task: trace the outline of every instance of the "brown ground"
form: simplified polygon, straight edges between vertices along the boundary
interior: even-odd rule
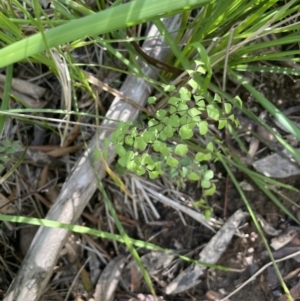
[[[269,260],[265,254],[265,248],[259,235],[251,219],[247,218],[240,231],[247,236],[242,238],[234,237],[218,264],[230,267],[237,271],[225,272],[210,269],[202,278],[202,282],[193,289],[175,296],[164,296],[166,300],[218,300],[211,297],[212,292],[220,292],[229,293],[235,290],[237,286],[243,283]],[[142,220],[138,221],[139,231],[136,224],[131,220],[123,221],[123,225],[127,231],[130,237],[147,240],[151,237],[156,236],[151,242],[165,248],[178,250],[185,254],[208,242],[212,238],[212,233],[191,218],[186,218],[188,225],[184,226],[176,211],[157,203],[156,207],[162,216],[160,224],[146,225]],[[221,165],[216,163],[217,171],[220,176],[217,184],[218,190],[215,196],[209,199],[209,204],[214,210],[214,215],[220,219],[225,219],[233,214],[237,209],[241,208],[246,211],[246,207],[240,196]],[[258,213],[275,228],[286,227],[287,223],[296,225],[266,196],[242,173],[234,171],[239,182],[245,181],[252,185],[254,190],[245,192],[254,212]],[[252,282],[231,298],[232,301],[277,300],[282,293],[282,289],[274,277],[274,272],[269,269],[261,274]],[[295,85],[290,78],[285,77],[279,78],[271,77],[261,89],[265,96],[282,110],[292,106],[300,104],[300,90]],[[107,220],[97,194],[85,213],[93,215],[96,220],[94,224],[84,216],[81,221],[104,230],[108,230]],[[44,300],[60,300],[59,290],[66,291],[74,278],[74,272],[70,268],[64,278],[65,284],[56,284],[54,277]],[[165,275],[159,274],[153,281],[159,295],[163,295],[163,286],[170,281],[170,277],[177,275],[188,264],[180,262],[173,275]],[[21,261],[23,256],[17,239],[7,232],[9,239],[4,245],[13,245],[18,251],[18,256],[13,259],[5,247],[2,248],[7,260],[16,261],[17,257]],[[280,264],[279,267],[283,277],[299,268],[300,264],[290,259]],[[241,88],[235,93],[241,95],[245,105],[258,113],[262,110],[244,90]],[[96,241],[104,249],[107,255],[113,258],[117,255],[113,243],[103,240]],[[0,286],[4,294],[13,276],[1,271],[0,278]],[[83,286],[79,285],[72,290],[75,292],[69,300],[79,300],[88,299],[87,295],[79,292]],[[299,201],[299,193],[281,189],[281,193],[287,196],[298,205]],[[116,300],[129,300],[130,294],[124,292],[124,288],[121,284],[116,295]],[[300,176],[284,179],[284,182],[297,188],[300,188]],[[199,189],[187,185],[186,193],[193,192],[191,196],[195,199],[199,198]],[[134,297],[139,293],[149,293],[142,282],[132,293]],[[297,213],[297,209],[284,199],[281,198],[282,204],[293,213]],[[297,284],[297,274],[286,281],[289,289]],[[83,263],[87,255],[86,251],[80,253],[80,262]],[[59,264],[68,266],[66,259],[62,259]],[[118,213],[127,216],[123,211],[117,206]],[[125,253],[125,248],[121,245],[118,251]],[[199,251],[188,255],[196,258]],[[271,151],[267,150],[257,157],[265,155]],[[105,265],[99,262],[99,268],[103,269]],[[87,267],[86,271],[91,273],[91,267]],[[146,250],[140,250],[140,254],[145,254]],[[269,242],[272,237],[266,236]],[[134,281],[126,278],[129,283]],[[16,271],[16,266],[11,270]]]

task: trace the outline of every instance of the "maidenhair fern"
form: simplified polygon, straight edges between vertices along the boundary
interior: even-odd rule
[[[120,122],[112,136],[111,141],[107,141],[107,145],[112,143],[119,158],[118,163],[121,167],[126,169],[139,175],[148,175],[150,179],[154,179],[166,173],[179,184],[187,180],[200,181],[202,187],[206,195],[212,195],[215,190],[215,186],[211,181],[214,176],[213,171],[209,169],[208,164],[209,161],[218,159],[218,152],[215,148],[214,143],[214,137],[209,134],[209,120],[217,123],[219,130],[223,129],[229,121],[237,122],[232,113],[231,115],[232,105],[229,103],[223,103],[217,94],[211,103],[207,103],[203,96],[193,95],[187,88],[183,87],[174,95],[175,86],[166,86],[165,91],[170,94],[166,108],[160,109],[152,116],[147,119],[147,126],[143,128],[141,124],[137,124],[132,122]],[[197,133],[201,135],[207,143],[204,147],[192,147]],[[155,104],[156,98],[151,96],[148,100],[148,104]],[[194,80],[190,80],[189,84],[194,88],[196,84]]]

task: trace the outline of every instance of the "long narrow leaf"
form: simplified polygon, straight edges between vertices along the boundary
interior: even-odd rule
[[[120,5],[91,15],[77,20],[73,20],[63,25],[50,29],[44,33],[47,43],[50,48],[56,46],[66,43],[85,36],[91,36],[106,33],[140,23],[159,18],[176,14],[177,11],[188,10],[201,6],[210,2],[209,0],[181,0],[173,1],[171,5],[169,0],[157,0],[153,1],[143,0],[139,0]],[[16,62],[41,52],[46,49],[41,32],[6,47],[0,51],[0,68]]]

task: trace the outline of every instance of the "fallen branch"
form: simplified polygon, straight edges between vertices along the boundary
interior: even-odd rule
[[[105,175],[105,169],[100,161],[93,161],[93,155],[95,150],[99,148],[104,148],[103,143],[104,139],[110,137],[117,125],[112,119],[121,121],[135,120],[139,114],[138,110],[129,104],[116,97],[113,102],[106,116],[107,120],[103,121],[100,134],[94,137],[85,153],[78,160],[69,177],[66,181],[55,203],[47,215],[46,219],[58,221],[64,223],[74,224],[82,213],[85,207],[97,189],[97,181],[94,174],[94,169],[101,180]],[[57,261],[61,250],[63,247],[68,236],[69,232],[63,229],[55,229],[44,227],[40,227],[22,264],[20,269],[8,291],[5,301],[22,301],[27,300],[34,301],[39,299],[46,287],[53,272],[53,268]],[[135,100],[140,106],[144,106],[152,90],[150,84],[137,77],[129,76],[125,81],[120,91],[129,98]],[[156,39],[146,40],[143,46],[150,56],[160,60],[165,61],[169,51],[155,26],[152,26],[148,36],[160,36]],[[141,62],[142,67],[142,71],[146,77],[157,79],[158,74],[157,70],[150,68],[144,63]],[[165,20],[166,25],[170,31],[174,31],[179,26],[179,17],[177,16]],[[107,164],[111,164],[115,157],[115,153],[112,148],[108,153]],[[90,167],[92,162],[93,168]]]

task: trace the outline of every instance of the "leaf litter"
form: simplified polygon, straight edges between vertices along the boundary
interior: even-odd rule
[[[148,182],[129,174],[124,177],[127,184],[135,198],[133,203],[125,196],[108,180],[106,184],[114,197],[116,206],[124,225],[131,237],[140,237],[181,253],[188,253],[203,243],[207,243],[199,255],[191,253],[195,258],[199,257],[201,261],[209,263],[219,263],[233,267],[231,272],[219,272],[216,270],[199,265],[189,264],[188,266],[179,260],[174,261],[174,255],[167,255],[162,253],[141,251],[146,253],[141,257],[161,295],[174,293],[179,295],[196,286],[195,295],[201,296],[201,290],[209,300],[219,300],[235,288],[226,284],[226,280],[222,281],[225,273],[227,278],[232,276],[234,286],[254,273],[263,257],[262,247],[258,241],[254,227],[252,232],[246,231],[249,221],[241,228],[239,236],[233,237],[245,216],[242,210],[233,214],[233,208],[229,208],[230,216],[228,220],[220,223],[220,219],[213,217],[208,221],[200,211],[193,207],[193,202],[196,198],[197,188],[192,189],[193,194],[190,198],[184,191],[177,191],[168,180]],[[124,259],[116,262],[116,268],[109,266],[114,264],[113,258],[107,266],[106,260],[100,260],[100,265],[104,269],[98,283],[100,287],[105,287],[104,291],[109,288],[115,295],[116,300],[122,300],[122,295],[116,288],[120,286],[132,291],[136,296],[131,300],[153,300],[154,296],[149,295],[137,268],[132,266],[134,262],[124,264]],[[274,219],[269,219],[269,214],[276,214],[266,212],[261,204],[255,209],[272,222],[268,222],[263,218],[259,219],[267,235],[273,236],[270,246],[274,246],[276,241],[280,241],[280,245],[273,253],[278,260],[293,253],[297,250],[297,245],[288,245],[299,234],[295,230],[293,235],[289,235],[290,241],[282,243],[282,233],[286,233],[290,228],[283,231],[274,229]],[[103,206],[98,202],[96,197],[85,213],[93,215],[94,222],[105,230],[110,223],[106,219]],[[116,259],[116,251],[121,254],[127,251],[122,247],[115,247],[107,241],[94,241],[89,243],[90,247],[107,250]],[[211,201],[215,203],[216,208],[215,212],[218,217],[218,208],[222,203],[222,193],[215,196]],[[129,267],[129,276],[124,276],[121,271]],[[244,207],[240,201],[235,201],[234,207]],[[100,300],[111,300],[111,295],[107,294]],[[267,279],[271,279],[272,270],[268,269]],[[255,254],[250,251],[252,247],[258,255],[259,259],[255,259]],[[236,199],[234,192],[229,190],[232,200]],[[256,191],[250,189],[247,193],[253,196]],[[219,191],[222,191],[222,177],[219,184]],[[298,286],[294,285],[294,290],[296,295]],[[121,282],[129,279],[128,285]],[[28,163],[35,161],[27,157]],[[114,227],[111,223],[110,229],[114,232]],[[159,218],[161,223],[154,223]],[[208,288],[206,284],[208,280],[210,284]],[[214,279],[219,279],[217,285]],[[229,300],[235,300],[233,295]],[[207,236],[204,241],[202,235]],[[85,249],[89,245],[85,242]],[[103,257],[102,252],[97,255]],[[246,253],[241,255],[241,250]],[[126,278],[121,281],[121,276]],[[297,256],[292,260],[297,260]],[[264,297],[266,292],[262,292]],[[201,228],[198,223],[202,224]],[[64,261],[62,257],[62,265]]]
[[[231,185],[228,191],[230,201],[227,220],[222,218],[223,195],[225,191],[225,178],[222,174],[219,179],[217,195],[208,200],[214,207],[214,216],[209,219],[205,218],[201,211],[193,206],[193,201],[198,200],[196,194],[200,187],[194,186],[193,196],[188,196],[185,191],[179,191],[166,179],[149,182],[126,173],[124,181],[135,197],[132,201],[107,179],[107,188],[110,192],[123,225],[131,236],[150,241],[174,251],[174,255],[152,252],[143,249],[139,250],[143,261],[156,285],[160,300],[169,300],[165,293],[176,293],[171,300],[179,300],[197,298],[206,298],[210,300],[220,300],[248,279],[254,278],[247,285],[247,290],[232,296],[229,300],[263,300],[275,298],[276,294],[281,294],[278,300],[286,300],[276,282],[272,282],[274,271],[268,268],[265,277],[258,278],[265,272],[256,273],[266,260],[264,250],[255,228],[248,217],[237,233],[242,220],[245,220],[244,206]],[[155,296],[149,295],[137,268],[132,261],[126,262],[125,257],[119,254],[127,254],[127,250],[123,247],[102,239],[88,240],[82,238],[76,242],[86,252],[78,252],[79,259],[86,260],[84,253],[89,252],[95,255],[93,263],[101,274],[97,285],[95,281],[95,300],[113,300],[113,295],[116,300],[156,300]],[[260,221],[265,232],[269,237],[270,244],[274,249],[273,256],[280,260],[288,256],[280,267],[283,275],[290,275],[299,266],[287,265],[288,260],[299,262],[299,254],[290,256],[299,250],[298,240],[299,232],[283,214],[272,206],[269,200],[263,200],[257,191],[249,190],[246,194],[253,200],[255,211],[263,216]],[[79,268],[70,263],[68,258],[71,251],[65,250],[58,263],[57,270],[44,297],[47,301],[54,296],[60,301],[59,290],[64,293],[72,280],[77,284],[69,290],[86,298],[84,285],[73,276],[79,272]],[[258,148],[252,157],[260,158],[252,165],[260,172],[272,177],[280,176],[278,169],[286,171],[280,177],[287,180],[290,184],[299,187],[296,179],[286,179],[299,174],[293,171],[294,162],[279,155],[264,151],[259,154]],[[103,205],[101,196],[96,194],[84,213],[91,218],[81,217],[79,222],[89,224],[100,229],[115,231],[111,218]],[[7,183],[3,187],[6,196],[10,196],[15,188],[21,192],[27,188],[26,183],[35,184],[39,175],[34,159],[28,158],[25,167]],[[14,252],[10,245],[14,240],[14,232],[8,226],[2,236],[1,251],[5,254],[9,267],[1,269],[1,278],[11,280],[14,275],[2,276],[13,273],[17,270],[9,260],[20,261],[20,256]],[[50,169],[51,183],[46,183],[40,192],[54,184],[59,189],[78,155],[73,155],[67,150],[66,162],[60,162],[59,167]],[[41,203],[36,203],[32,194],[12,207],[7,207],[8,213],[14,213],[21,208],[21,212],[33,212],[33,215],[44,216],[45,209]],[[176,252],[188,255],[208,263],[216,263],[231,267],[231,271],[227,272],[189,263],[176,259]],[[28,97],[21,95],[32,107],[43,107],[49,100],[37,101],[38,98],[31,93],[25,93]],[[288,280],[294,299],[299,295],[299,287],[296,283],[297,273]],[[79,131],[71,140],[80,143],[92,133],[85,127],[82,137]],[[87,102],[79,104],[91,112],[95,110]],[[48,155],[43,157],[43,164],[52,165]],[[58,282],[67,278],[66,285],[59,285]],[[3,288],[7,288],[9,281],[4,281]],[[298,209],[286,203],[294,212]],[[55,136],[48,138],[48,142],[55,140]],[[121,272],[129,268],[127,275]],[[263,283],[267,283],[267,287],[261,289]],[[125,289],[132,294],[126,296]],[[297,202],[297,196],[290,196]],[[249,180],[240,176],[242,181]],[[56,81],[48,77],[47,81],[52,81]],[[199,252],[199,245],[204,248]],[[85,122],[91,121],[86,117]],[[265,158],[270,161],[264,163]],[[7,198],[3,195],[5,203]],[[268,170],[267,165],[273,170]],[[28,251],[23,250],[23,255]]]

